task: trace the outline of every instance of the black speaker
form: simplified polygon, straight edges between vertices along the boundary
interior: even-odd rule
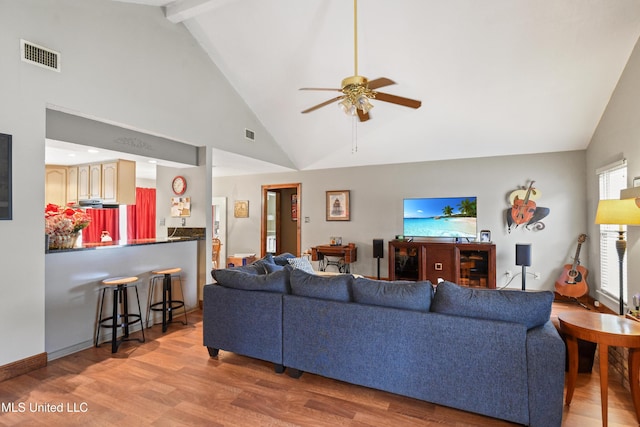
[[[383,258],[383,239],[373,239],[373,257],[376,258]]]
[[[516,265],[521,266],[531,266],[531,244],[516,244]]]

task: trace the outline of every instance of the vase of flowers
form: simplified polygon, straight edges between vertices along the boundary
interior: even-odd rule
[[[91,219],[87,213],[81,209],[74,209],[70,207],[65,207],[53,204],[48,204],[45,209],[45,232],[49,237],[49,249],[63,249],[75,247],[80,231],[89,225]]]

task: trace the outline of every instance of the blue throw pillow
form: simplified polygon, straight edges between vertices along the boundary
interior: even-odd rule
[[[348,274],[332,276],[319,276],[315,274],[309,274],[303,270],[294,268],[290,274],[291,294],[321,299],[347,302],[351,301],[351,284],[353,276]]]
[[[356,278],[352,285],[354,302],[371,305],[391,307],[412,310],[428,312],[430,308],[433,295],[433,287],[430,281],[419,282],[407,281],[388,281],[374,280],[366,278]]]
[[[272,257],[275,264],[283,266],[289,265],[288,260],[290,258],[295,258],[295,255],[287,252]]]
[[[281,270],[283,266],[276,264],[272,255],[269,253],[262,258],[256,261],[252,264],[257,268],[262,270],[266,273],[270,273]]]
[[[282,293],[288,293],[289,287],[289,270],[285,269],[268,274],[258,275],[245,272],[240,270],[230,269],[220,269],[215,271],[215,278],[219,285],[230,288],[245,290],[249,291],[253,290]]]
[[[513,290],[472,289],[464,287],[445,281],[438,284],[431,306],[431,311],[433,312],[477,318],[512,322],[524,324],[529,329],[542,325],[549,321],[554,294],[549,291],[536,291],[532,292]]]

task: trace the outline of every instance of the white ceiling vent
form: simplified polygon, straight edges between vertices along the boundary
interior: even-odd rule
[[[54,71],[60,72],[60,53],[22,39],[20,40],[21,52],[21,57],[22,61],[30,63]]]
[[[245,137],[246,139],[251,141],[255,141],[255,132],[249,129],[246,129],[245,127]]]

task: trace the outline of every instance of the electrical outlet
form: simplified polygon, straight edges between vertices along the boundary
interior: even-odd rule
[[[507,270],[505,273],[505,275],[507,278],[508,279],[512,278],[512,272],[511,270]]]
[[[539,280],[541,276],[540,272],[534,272],[534,280]]]

